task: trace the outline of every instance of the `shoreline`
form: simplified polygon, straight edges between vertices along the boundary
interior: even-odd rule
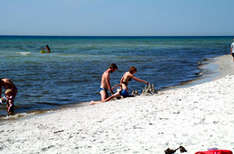
[[[222,68],[218,70],[216,69],[220,67],[219,66],[224,65],[221,63],[224,63],[225,59],[231,55],[223,55],[213,58],[205,59],[201,60],[203,61],[197,62],[201,64],[198,67],[200,70],[199,74],[203,74],[199,77],[198,77],[195,79],[182,82],[178,85],[174,86],[165,87],[159,90],[160,91],[162,92],[165,91],[172,89],[190,87],[195,85],[200,84],[214,80],[218,79],[228,74],[228,73],[223,71],[225,70],[223,67],[226,67],[227,65],[225,62],[225,66],[222,66]],[[15,115],[9,116],[0,116],[0,124],[2,121],[9,120],[17,120],[21,118],[30,118],[30,116],[40,116],[40,114],[45,114],[51,112],[55,112],[61,110],[77,107],[90,106],[89,103],[90,102],[77,102],[79,103],[75,103],[64,105],[62,105],[57,108],[53,109],[41,110],[35,110],[27,112],[17,113]],[[218,75],[221,73],[223,75]],[[233,69],[234,71],[234,66]],[[227,68],[230,69],[232,68]],[[138,95],[141,96],[143,95]]]
[[[234,116],[234,103],[232,95],[232,91],[234,87],[234,70],[229,70],[232,66],[230,55],[224,55],[215,59],[220,71],[219,75],[215,80],[187,87],[174,88],[158,92],[160,93],[152,96],[140,96],[107,102],[91,106],[87,105],[80,107],[65,108],[61,110],[51,111],[36,116],[32,116],[11,121],[5,121],[0,124],[1,143],[0,148],[0,153],[103,153],[156,153],[161,154],[168,148],[174,149],[180,146],[184,146],[188,151],[187,153],[193,153],[215,147],[222,149],[234,150],[234,144],[233,140]]]
[[[177,88],[182,88],[189,87],[204,83],[214,81],[221,78],[225,77],[227,75],[234,75],[234,65],[229,65],[232,64],[232,58],[229,53],[225,55],[223,55],[216,57],[203,60],[200,65],[199,68],[201,70],[200,74],[202,74],[201,76],[196,79],[189,81],[185,81],[187,82],[180,84],[182,85],[174,86]],[[170,86],[169,88],[171,89]],[[173,86],[172,88],[174,88]]]

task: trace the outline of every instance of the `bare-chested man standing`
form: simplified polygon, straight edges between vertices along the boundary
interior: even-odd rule
[[[113,94],[114,94],[110,84],[110,73],[111,73],[118,69],[117,65],[113,63],[110,66],[102,75],[101,83],[99,91],[101,96],[101,102],[102,102],[104,102],[107,97],[108,99],[108,89],[112,95]],[[95,102],[93,101],[89,104],[95,104],[100,103],[100,100],[99,102]]]

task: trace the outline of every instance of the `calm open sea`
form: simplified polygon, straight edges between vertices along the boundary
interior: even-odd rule
[[[31,111],[53,109],[65,104],[70,104],[101,99],[97,93],[99,89],[101,75],[111,63],[116,63],[119,68],[119,72],[114,72],[111,76],[111,85],[118,84],[123,73],[131,66],[136,66],[138,70],[136,76],[155,84],[158,89],[166,87],[178,85],[182,82],[195,79],[197,78],[200,71],[198,68],[198,62],[206,58],[210,58],[229,53],[229,45],[232,37],[72,37],[44,36],[0,36],[0,78],[11,78],[19,90],[15,101],[17,113],[27,112]],[[52,54],[40,54],[40,49],[47,44],[51,47]],[[136,89],[140,90],[145,86],[132,80],[130,84],[130,89]],[[6,115],[5,105],[0,105],[0,115]]]

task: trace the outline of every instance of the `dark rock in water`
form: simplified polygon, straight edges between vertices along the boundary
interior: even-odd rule
[[[141,95],[151,95],[159,93],[158,92],[155,88],[154,84],[150,84],[150,83],[146,85],[142,91]]]

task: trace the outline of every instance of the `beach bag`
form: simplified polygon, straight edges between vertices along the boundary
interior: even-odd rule
[[[233,154],[232,151],[228,150],[209,150],[207,151],[201,151],[194,153],[197,154]]]

